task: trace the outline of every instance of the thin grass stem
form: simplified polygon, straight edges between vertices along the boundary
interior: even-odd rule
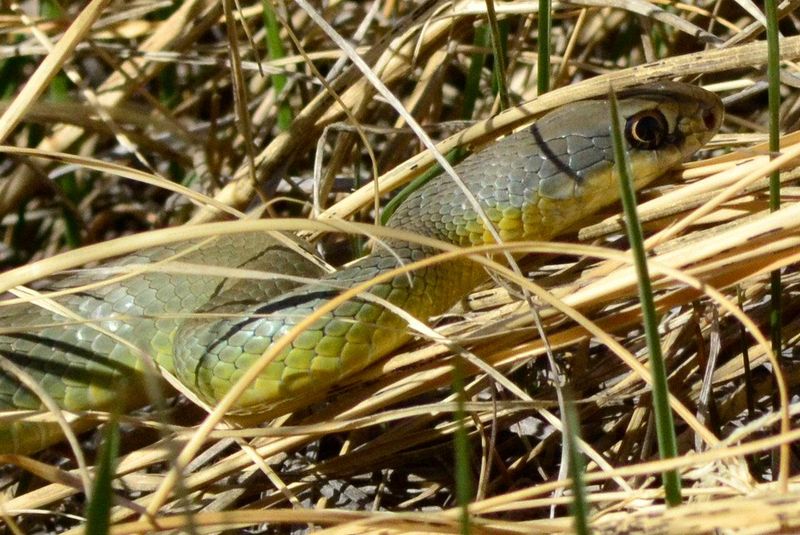
[[[503,45],[503,40],[494,7],[494,0],[486,0],[487,12],[487,17],[489,24],[492,45],[494,56],[494,71],[501,111],[510,107],[510,102],[506,78],[505,49]]]
[[[767,70],[768,84],[769,149],[771,158],[775,158],[780,151],[780,62],[777,6],[775,0],[765,0],[764,5],[767,24],[767,41],[768,53]],[[770,329],[772,349],[777,358],[782,354],[782,290],[780,269],[770,272]],[[769,175],[769,207],[771,213],[780,209],[781,196],[780,173],[777,169]],[[788,447],[782,447],[776,465],[779,479],[783,490],[788,490],[789,453]],[[775,397],[775,404],[779,403]],[[776,411],[781,408],[776,406]]]
[[[285,50],[280,35],[280,26],[277,20],[271,0],[262,0],[263,11],[262,14],[266,31],[265,36],[268,56],[271,61],[283,59],[286,55]],[[290,128],[293,117],[291,107],[284,101],[278,101],[278,105],[277,124],[280,130],[286,131]],[[283,74],[275,73],[270,78],[275,91],[276,100],[280,99],[289,79]]]
[[[571,392],[566,387],[564,394],[565,400],[565,415],[563,420],[565,424],[564,436],[569,468],[568,472],[571,481],[572,497],[571,510],[574,530],[577,535],[586,535],[590,534],[589,521],[589,509],[584,475],[585,469],[585,463],[583,455],[579,448],[580,436],[580,425],[578,415]]]
[[[643,233],[636,209],[635,191],[633,185],[631,167],[624,146],[617,101],[614,91],[611,87],[609,92],[610,108],[610,123],[617,171],[619,175],[620,193],[625,216],[626,227],[637,274],[639,294],[641,305],[652,380],[653,402],[660,456],[664,459],[677,457],[677,440],[675,435],[674,424],[668,400],[669,395],[667,373],[662,353],[657,318],[644,245]],[[662,478],[667,505],[674,506],[681,504],[681,485],[679,473],[674,470],[663,471]]]
[[[113,494],[112,483],[115,476],[115,467],[120,445],[119,427],[113,417],[106,427],[104,434],[104,440],[100,450],[92,496],[89,500],[86,509],[86,533],[101,535],[109,532],[110,524],[110,514],[113,503]]]
[[[537,63],[537,94],[542,95],[550,90],[550,48],[551,18],[551,0],[539,0],[538,21],[538,40]]]

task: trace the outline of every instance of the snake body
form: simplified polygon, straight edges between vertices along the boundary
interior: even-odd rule
[[[294,241],[252,233],[219,239],[199,240],[146,250],[105,264],[106,268],[68,277],[54,289],[95,283],[122,269],[178,258],[179,262],[269,271],[291,276],[260,281],[228,279],[219,274],[151,270],[75,294],[54,298],[57,303],[91,322],[72,321],[61,313],[25,303],[0,308],[0,355],[34,379],[62,408],[72,411],[99,410],[145,403],[142,360],[130,344],[153,356],[162,368],[172,373],[201,400],[212,405],[278,338],[341,291],[395,267],[428,257],[434,250],[410,242],[391,240],[340,271],[325,276]],[[609,103],[604,100],[587,100],[554,110],[526,129],[509,136],[465,160],[455,168],[503,240],[548,240],[619,197],[609,129]],[[236,410],[248,414],[323,392],[345,376],[367,367],[409,339],[408,323],[390,309],[395,306],[422,320],[444,312],[488,276],[482,268],[464,259],[429,266],[372,286],[368,296],[347,300],[300,333],[240,397]],[[642,186],[680,163],[709,140],[721,123],[722,105],[716,96],[696,87],[677,83],[659,83],[620,93],[620,112],[626,122],[625,137],[637,186]],[[484,221],[457,184],[443,175],[414,192],[390,219],[389,226],[464,246],[494,241]],[[59,439],[55,424],[0,421],[0,451],[33,451]],[[0,373],[0,411],[42,410],[41,400],[11,373]],[[292,277],[318,280],[301,286]]]

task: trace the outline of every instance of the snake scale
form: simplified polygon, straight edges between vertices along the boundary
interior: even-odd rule
[[[159,365],[173,374],[202,401],[212,405],[276,339],[342,290],[395,267],[430,256],[432,249],[393,239],[336,273],[324,275],[293,240],[250,233],[152,248],[103,264],[107,268],[71,274],[48,289],[54,290],[97,283],[116,270],[173,259],[185,263],[269,271],[289,277],[263,280],[233,279],[200,268],[183,272],[151,270],[54,299],[57,304],[90,321],[83,323],[30,303],[0,306],[0,356],[27,373],[64,409],[76,411],[130,408],[145,403],[142,359],[121,339],[152,355]],[[529,127],[507,137],[463,161],[455,168],[503,240],[548,240],[619,197],[609,130],[609,102],[589,99],[554,110]],[[242,395],[235,410],[245,413],[262,412],[277,404],[323,392],[336,382],[379,359],[411,338],[405,321],[380,303],[382,299],[422,320],[444,312],[488,276],[484,269],[464,259],[430,266],[371,287],[370,296],[348,300],[301,333]],[[705,144],[721,125],[723,109],[717,96],[691,85],[663,82],[620,92],[620,111],[625,122],[625,138],[637,187],[643,186],[681,162]],[[412,194],[393,215],[388,225],[465,247],[493,241],[489,231],[458,185],[441,175]],[[0,420],[0,451],[30,452],[60,439],[54,423],[4,420]],[[43,410],[42,402],[12,374],[0,373],[0,411]],[[296,277],[315,280],[309,284],[298,284]]]

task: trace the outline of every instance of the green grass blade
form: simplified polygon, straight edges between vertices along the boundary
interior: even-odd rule
[[[168,65],[158,74],[158,100],[163,104],[166,109],[172,109],[181,102],[181,97],[177,83],[179,76],[175,65]]]
[[[765,0],[765,14],[767,22],[768,60],[767,70],[768,84],[769,149],[771,157],[775,157],[780,151],[779,115],[780,105],[780,77],[778,29],[777,12],[775,0]],[[780,355],[782,348],[781,325],[781,279],[779,271],[772,271],[770,281],[771,306],[770,315],[770,325],[772,349],[776,355]],[[769,205],[770,213],[779,210],[781,192],[779,171],[774,171],[769,178]]]
[[[765,0],[765,14],[767,22],[768,62],[767,76],[769,84],[768,88],[769,144],[770,155],[774,158],[780,150],[779,113],[780,107],[780,72],[777,10],[775,0]],[[770,282],[771,307],[770,314],[770,326],[772,349],[776,355],[780,355],[782,348],[781,326],[782,322],[781,305],[781,279],[779,270],[771,273]],[[779,210],[781,193],[780,180],[780,173],[776,171],[769,176],[769,207],[771,212]]]
[[[272,4],[271,0],[262,0],[264,25],[266,30],[265,35],[269,60],[281,59],[285,57],[285,51],[280,36],[280,28]],[[292,110],[286,102],[279,102],[277,122],[278,127],[284,131],[288,130],[291,125],[293,118]],[[272,74],[271,79],[277,97],[280,96],[287,84],[288,80],[286,76],[282,74]]]
[[[767,46],[768,54],[767,69],[768,87],[769,147],[771,159],[780,153],[780,59],[777,5],[776,0],[765,0],[764,5],[767,28]],[[778,269],[770,273],[770,333],[772,350],[778,358],[782,353],[782,297],[781,274]],[[780,171],[773,171],[769,178],[769,212],[774,212],[780,209],[781,199]],[[784,445],[776,454],[779,458],[773,464],[783,489],[786,490],[789,474],[788,445]],[[776,411],[780,409],[776,396],[773,403]]]
[[[481,76],[486,60],[486,54],[480,51],[489,46],[491,42],[491,37],[487,28],[484,24],[475,28],[475,33],[473,39],[473,44],[478,51],[474,52],[470,57],[467,75],[462,93],[463,96],[461,118],[465,120],[472,119],[474,115],[475,105],[480,94],[480,84]]]
[[[498,94],[501,110],[505,110],[510,106],[510,102],[506,80],[505,46],[503,46],[504,38],[501,33],[494,7],[494,0],[486,0],[487,12],[491,36],[491,40],[494,56],[494,68]]]
[[[482,70],[486,60],[486,54],[479,51],[471,55],[468,73],[463,91],[462,118],[466,120],[472,119],[476,102],[479,92]],[[381,213],[381,224],[385,225],[396,210],[411,194],[433,178],[441,173],[441,166],[435,165],[415,179],[393,197],[386,205]],[[478,26],[475,31],[473,43],[478,51],[487,47],[490,42],[489,32],[485,26]],[[459,161],[466,156],[466,151],[460,147],[445,155],[449,162],[454,163]]]
[[[585,467],[584,457],[579,448],[580,434],[580,425],[572,394],[567,389],[565,393],[565,416],[564,421],[566,425],[564,432],[568,462],[568,473],[571,480],[572,496],[571,512],[573,519],[573,530],[578,535],[588,535],[590,531],[588,518],[589,510],[587,500],[587,495],[584,477]]]
[[[550,46],[551,20],[551,0],[539,0],[538,23],[538,41],[537,64],[537,94],[540,95],[544,94],[550,90]]]
[[[644,246],[643,234],[636,210],[636,202],[631,169],[624,146],[616,96],[610,88],[611,129],[616,165],[619,176],[620,192],[625,215],[625,221],[638,279],[639,294],[643,315],[645,336],[648,348],[650,369],[652,380],[653,400],[659,450],[662,459],[677,457],[677,443],[671,410],[669,406],[667,373],[661,349],[657,319]],[[680,476],[676,470],[663,472],[662,477],[667,505],[674,506],[681,504],[681,487]]]
[[[78,184],[75,173],[68,173],[59,177],[54,181],[64,194],[65,204],[71,203],[71,205],[63,206],[61,212],[64,225],[64,237],[68,248],[78,248],[82,242],[81,233],[82,223],[76,215],[74,207],[79,205],[82,199],[81,189]],[[52,78],[48,90],[49,101],[67,103],[71,101],[71,82],[64,72],[60,72]],[[41,12],[43,18],[57,20],[65,14],[57,2],[48,1],[42,3]]]
[[[765,0],[765,14],[767,22],[768,60],[767,71],[768,83],[769,133],[769,145],[771,156],[775,157],[780,151],[779,113],[780,109],[780,59],[777,8],[775,0]],[[774,212],[780,208],[780,187],[779,172],[775,171],[770,176],[770,211]]]
[[[454,363],[452,381],[452,388],[456,396],[457,407],[454,416],[457,426],[454,433],[454,459],[456,500],[460,511],[460,532],[464,535],[471,534],[469,511],[468,507],[473,495],[473,487],[471,467],[471,455],[469,441],[465,423],[466,419],[463,362],[460,358],[455,358]]]
[[[119,451],[120,439],[119,431],[116,420],[112,418],[105,428],[103,445],[101,445],[92,495],[87,505],[86,512],[87,522],[85,528],[85,533],[99,535],[108,533],[110,525],[110,514],[113,503],[113,494],[112,483],[115,473],[115,466]]]

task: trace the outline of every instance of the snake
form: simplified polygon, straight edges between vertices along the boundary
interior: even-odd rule
[[[430,257],[438,251],[430,246],[388,237],[367,255],[330,274],[309,258],[307,248],[295,237],[251,232],[151,247],[103,264],[97,269],[80,270],[50,284],[46,290],[80,289],[51,298],[57,307],[22,303],[0,306],[0,359],[9,364],[0,373],[0,415],[45,411],[42,401],[12,370],[22,370],[62,409],[73,412],[130,409],[147,403],[143,351],[202,402],[213,406],[274,342],[342,292],[397,267]],[[463,185],[442,174],[406,197],[386,225],[462,247],[503,241],[550,240],[619,198],[618,174],[613,153],[609,99],[582,100],[557,108],[526,127],[469,156],[455,167]],[[240,395],[233,411],[243,414],[267,414],[273,408],[318,397],[338,383],[391,353],[413,337],[405,314],[424,321],[445,312],[489,277],[485,268],[464,258],[429,265],[376,282],[365,294],[341,302],[301,331]],[[719,97],[692,84],[661,82],[619,91],[618,107],[625,145],[636,188],[641,188],[683,162],[708,142],[722,123],[723,108]],[[60,429],[52,421],[0,417],[0,452],[34,452],[62,439]],[[230,276],[205,266],[262,271],[280,275],[255,279]],[[158,269],[170,262],[179,262],[191,269]],[[104,284],[105,279],[120,272],[129,273]]]

